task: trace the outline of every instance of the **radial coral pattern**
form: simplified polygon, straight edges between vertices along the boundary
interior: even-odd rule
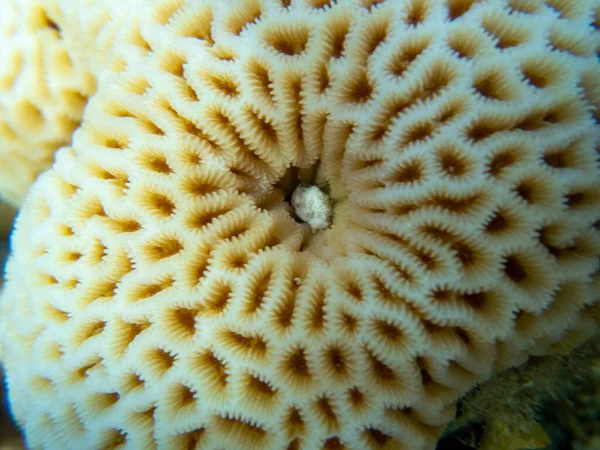
[[[2,302],[2,344],[13,413],[32,448],[282,449],[432,449],[441,430],[453,416],[456,399],[494,371],[525,361],[528,356],[566,351],[596,332],[599,315],[600,197],[597,109],[600,105],[598,8],[586,1],[483,1],[455,0],[321,1],[317,0],[220,2],[172,0],[144,2],[125,20],[116,46],[93,64],[110,65],[70,146],[59,150],[54,167],[38,179],[18,219]],[[295,185],[309,181],[327,191],[333,200],[333,225],[316,233],[295,220],[288,202]]]

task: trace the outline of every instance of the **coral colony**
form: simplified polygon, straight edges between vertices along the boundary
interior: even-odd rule
[[[95,0],[0,0],[0,193],[21,208],[14,231],[0,313],[0,338],[12,412],[31,449],[428,450],[433,449],[462,395],[498,371],[525,362],[529,356],[564,353],[596,333],[600,319],[600,188],[598,107],[600,103],[599,8],[589,0],[245,0]]]

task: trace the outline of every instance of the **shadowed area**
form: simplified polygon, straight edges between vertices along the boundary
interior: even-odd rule
[[[3,373],[0,369],[0,380],[1,384],[0,393],[0,450],[20,450],[25,448],[18,430],[12,421],[8,409],[7,400],[5,396],[4,379]],[[0,240],[0,266],[3,270],[6,259],[8,255],[8,241],[5,239]],[[0,290],[1,292],[3,281],[3,277],[0,281]]]

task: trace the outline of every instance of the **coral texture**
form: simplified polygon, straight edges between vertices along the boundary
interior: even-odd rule
[[[597,149],[600,137],[596,116],[600,101],[598,8],[590,1],[349,0],[141,1],[103,30],[118,30],[109,49],[98,36],[81,46],[100,49],[86,64],[101,80],[70,146],[59,149],[54,166],[35,182],[17,220],[2,307],[0,334],[12,410],[31,448],[250,449],[312,450],[317,449],[432,449],[462,395],[493,372],[525,361],[530,356],[564,352],[596,333],[600,316],[600,172]],[[289,200],[297,185],[321,186],[333,200],[332,227],[313,233],[308,224],[295,222]],[[84,12],[72,29],[84,29],[98,17]]]
[[[74,60],[61,36],[60,22],[60,13],[51,7],[43,8],[40,1],[26,0],[3,0],[0,4],[0,196],[18,206],[25,196],[28,188],[39,172],[50,167],[56,149],[70,143],[72,133],[79,125],[87,99],[95,90],[95,81],[93,76],[82,68],[81,64]]]

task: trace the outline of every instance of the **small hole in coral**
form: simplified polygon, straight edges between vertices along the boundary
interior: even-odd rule
[[[290,23],[290,24],[274,26],[270,28],[268,28],[264,36],[265,42],[281,54],[289,56],[294,56],[302,54],[305,50],[307,46],[309,38],[309,29],[306,25],[299,23]]]
[[[261,12],[261,6],[259,1],[255,0],[248,0],[243,3],[243,5],[237,8],[231,7],[232,12],[231,12],[225,21],[227,29],[232,33],[238,36],[246,29],[255,24],[260,20]]]
[[[358,70],[355,74],[350,75],[344,85],[341,92],[341,100],[351,104],[361,104],[366,102],[372,98],[373,88],[369,81],[366,71],[362,70]]]
[[[406,2],[406,15],[404,19],[404,22],[411,27],[415,27],[424,22],[427,18],[430,12],[430,4],[428,0],[411,0]]]
[[[467,13],[479,0],[449,0],[447,5],[448,9],[448,15],[451,21],[455,20],[461,17]]]
[[[527,272],[525,268],[516,256],[510,256],[506,258],[504,268],[504,272],[513,282],[518,283],[522,282],[527,276]]]

